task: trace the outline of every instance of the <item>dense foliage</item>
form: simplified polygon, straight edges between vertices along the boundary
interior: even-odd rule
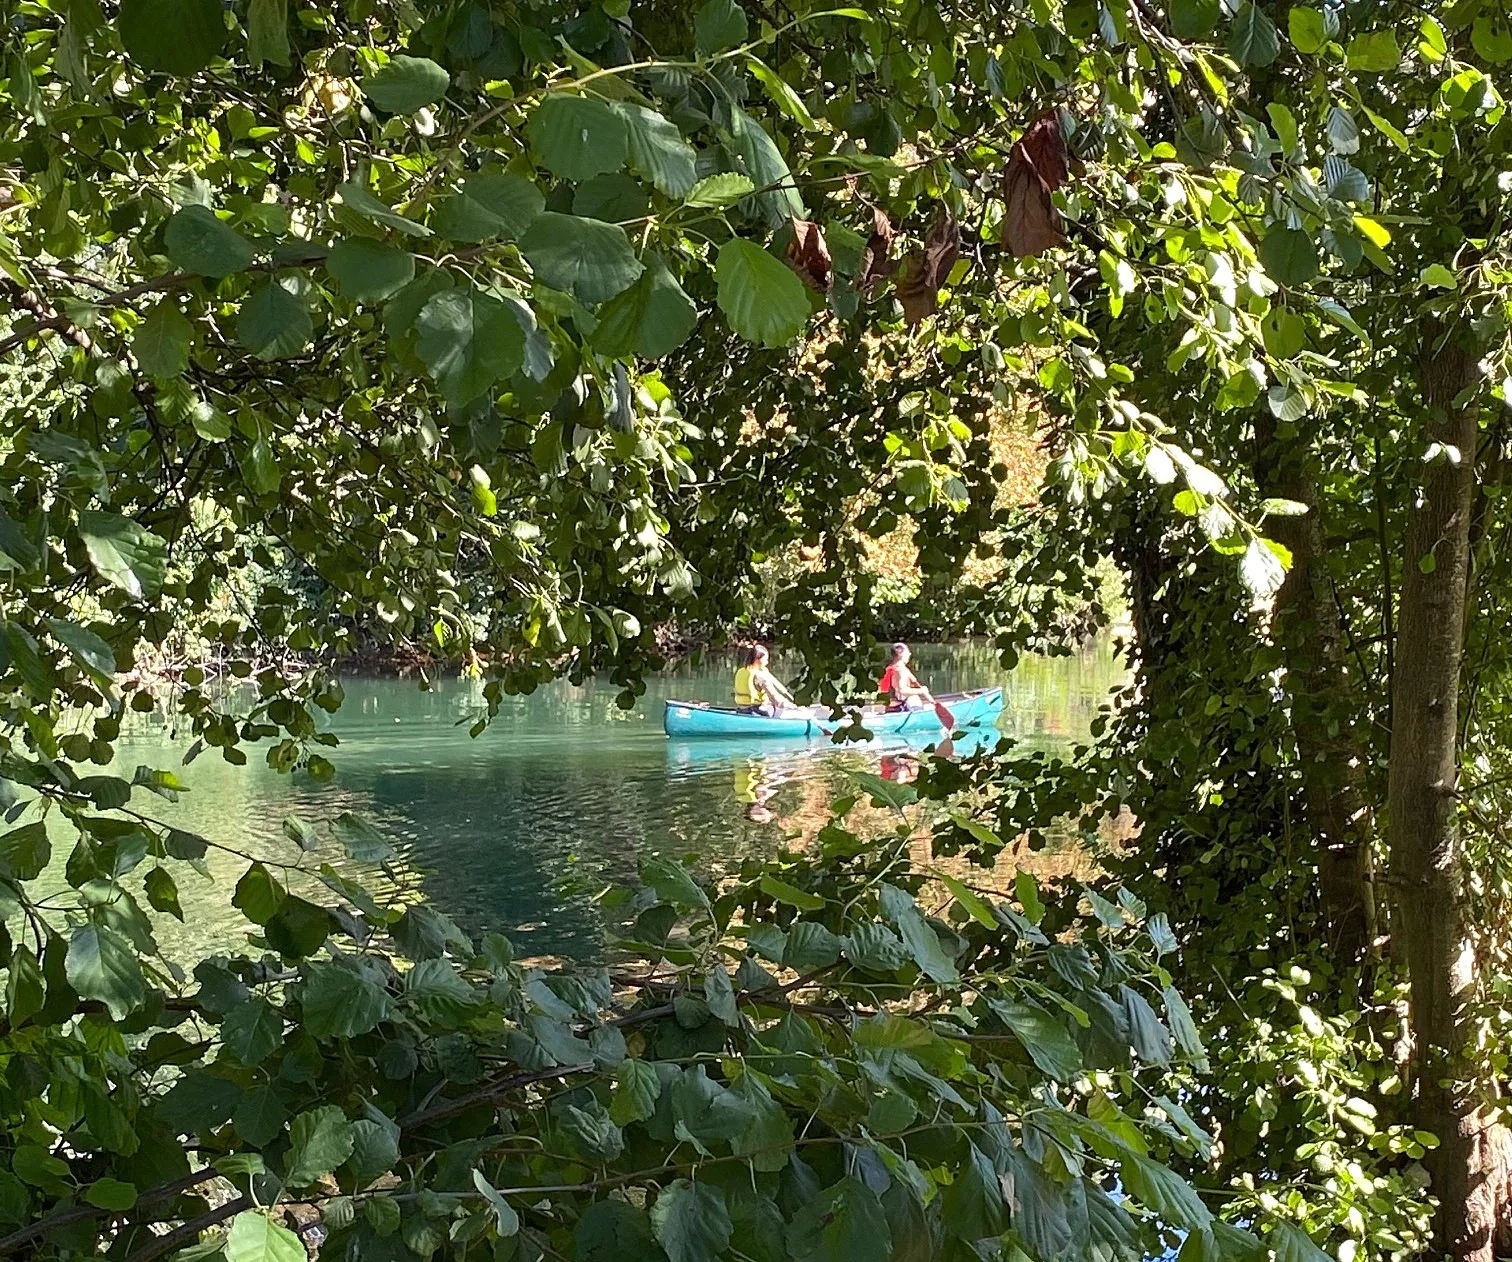
[[[403,1256],[479,1241],[590,1257],[636,1249],[685,1262],[783,1238],[789,1256],[848,1256],[857,1239],[957,1252],[1134,1257],[1151,1213],[1203,1258],[1253,1247],[1207,1216],[1251,1224],[1286,1258],[1435,1251],[1486,1259],[1512,1224],[1512,1140],[1504,1124],[1506,635],[1502,489],[1509,393],[1508,115],[1493,78],[1512,53],[1505,14],[1486,0],[1443,8],[1035,0],[1022,8],[902,2],[853,7],[360,0],[301,10],[279,0],[21,0],[5,7],[0,257],[9,326],[0,336],[0,789],[5,790],[6,1098],[8,1248],[91,1253],[107,1221],[117,1256],[158,1256],[235,1211],[228,1262],[298,1255],[256,1204],[324,1202],[331,1248]],[[955,889],[961,932],[925,920],[898,850],[828,838],[829,853],[708,896],[659,866],[662,968],[622,985],[530,979],[411,908],[398,918],[339,880],[334,912],[254,866],[236,891],[270,958],[202,966],[198,985],[153,962],[149,907],[174,913],[174,868],[212,842],[146,823],[132,798],[178,791],[170,771],[106,776],[123,709],[157,704],[134,670],[172,631],[219,642],[258,700],[232,711],[194,675],[178,703],[202,750],[324,778],[336,770],[308,707],[341,704],[333,680],[251,664],[346,645],[358,624],[476,662],[494,700],[559,672],[609,671],[634,699],[661,620],[730,624],[750,614],[763,559],[802,546],[817,560],[775,605],[777,634],[809,655],[817,695],[859,693],[876,624],[855,528],[882,537],[911,521],[925,587],[954,582],[972,551],[1000,552],[1001,577],[961,601],[961,625],[995,634],[1006,656],[1041,643],[1057,601],[1090,598],[1105,555],[1127,574],[1140,674],[1096,746],[1067,761],[1008,757],[934,769],[926,789],[969,796],[936,840],[987,855],[1069,813],[1133,810],[1139,844],[1110,862],[1190,936],[1178,973],[1215,1048],[1210,1080],[1167,1082],[1149,962],[1123,956],[1114,906],[1082,945],[1038,943],[1017,919]],[[999,497],[988,416],[1032,396],[1054,457],[1045,494],[1027,511]],[[710,967],[730,928],[804,984],[787,1016],[752,962],[727,994]],[[402,1124],[488,1078],[492,1056],[512,1094],[423,1135]],[[176,1160],[203,1152],[248,1200],[198,1204]],[[908,950],[881,981],[841,943],[881,923]],[[919,1139],[868,1120],[889,1092],[927,1107]],[[766,1171],[747,1128],[792,1128],[800,1158]],[[587,1046],[583,1074],[517,1081],[564,1068],[541,1040]],[[801,910],[800,949],[840,952],[821,976],[786,958]],[[247,566],[312,574],[308,588],[241,582]],[[1136,1121],[1144,1086],[1174,1134]],[[1188,1165],[1205,1202],[1155,1158]],[[1130,1198],[1110,1211],[1083,1179]],[[348,823],[359,855],[382,844]],[[1101,1009],[1115,1037],[1093,1054]]]

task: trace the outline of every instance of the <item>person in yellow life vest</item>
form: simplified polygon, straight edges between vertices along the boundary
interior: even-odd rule
[[[742,658],[742,663],[735,673],[734,688],[736,708],[743,713],[761,714],[770,717],[780,714],[785,707],[797,707],[786,687],[768,669],[769,652],[763,645],[755,645],[746,650]]]

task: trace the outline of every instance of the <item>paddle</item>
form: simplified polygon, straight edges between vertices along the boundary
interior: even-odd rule
[[[948,734],[954,731],[957,726],[953,715],[944,703],[929,694],[934,709],[940,722]]]

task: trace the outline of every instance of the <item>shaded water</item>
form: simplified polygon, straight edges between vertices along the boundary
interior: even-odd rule
[[[476,741],[465,734],[480,699],[474,684],[446,679],[424,693],[412,680],[348,679],[346,704],[329,723],[342,742],[331,754],[338,773],[332,785],[275,773],[252,756],[248,767],[232,768],[211,751],[177,772],[191,789],[176,806],[148,798],[153,815],[251,854],[290,856],[281,821],[292,811],[319,828],[347,809],[362,814],[387,834],[428,899],[470,931],[508,933],[522,954],[592,956],[602,943],[602,922],[593,895],[605,885],[630,882],[641,853],[697,854],[714,863],[773,848],[787,832],[817,826],[830,800],[847,789],[846,767],[878,769],[880,751],[784,745],[768,751],[669,741],[660,730],[663,698],[727,700],[731,685],[727,662],[684,666],[652,681],[633,713],[617,709],[613,684],[557,682],[523,698],[507,699],[498,720]],[[1083,737],[1108,691],[1124,677],[1112,647],[1101,644],[1069,659],[1027,659],[1009,674],[1000,669],[991,650],[976,646],[922,648],[915,663],[921,677],[939,693],[1002,682],[1007,691],[1001,731],[1032,747],[1053,748]],[[172,955],[228,947],[247,927],[228,899],[245,860],[211,852],[218,890],[185,873],[180,887],[188,924],[163,928],[160,936]],[[122,736],[116,773],[128,775],[139,764],[178,768],[184,743],[159,723]],[[772,813],[765,823],[751,819],[753,802]],[[337,845],[313,857],[339,864]]]

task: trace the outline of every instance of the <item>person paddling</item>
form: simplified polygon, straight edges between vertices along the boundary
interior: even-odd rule
[[[911,652],[907,645],[901,642],[893,644],[891,659],[878,684],[878,690],[886,700],[889,710],[917,710],[936,703],[931,692],[918,680],[909,667]]]
[[[944,703],[936,698],[914,675],[908,665],[911,655],[909,647],[900,642],[892,645],[892,658],[878,685],[878,690],[886,699],[888,711],[915,711],[932,708],[947,733],[947,740],[940,750],[947,757],[954,755],[948,737],[956,728],[955,717]]]
[[[797,707],[787,688],[769,671],[769,652],[763,645],[756,645],[746,650],[741,665],[735,674],[734,689],[737,711],[773,717],[780,714],[785,707]]]

